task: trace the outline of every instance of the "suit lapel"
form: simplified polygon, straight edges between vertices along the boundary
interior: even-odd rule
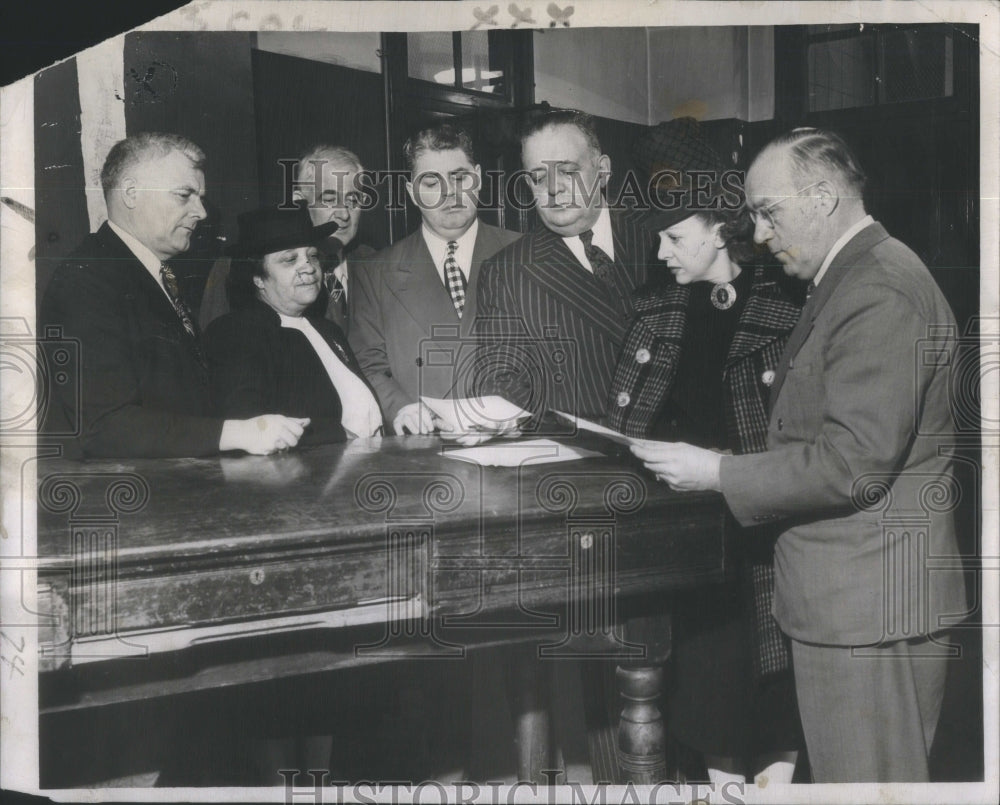
[[[515,267],[534,283],[555,297],[564,305],[572,309],[581,320],[591,322],[610,333],[619,341],[624,337],[627,322],[615,305],[610,303],[606,287],[581,265],[566,245],[562,238],[540,225],[534,236],[532,252],[529,259],[523,266]]]
[[[619,287],[627,312],[632,313],[632,293],[646,281],[646,245],[638,231],[620,213],[612,212],[610,216],[614,251],[614,260]]]
[[[134,288],[133,301],[143,303],[151,314],[180,334],[188,348],[201,364],[205,361],[198,342],[185,328],[176,310],[159,283],[136,256],[105,222],[97,232],[115,264],[119,266],[125,277],[124,287]],[[193,324],[197,319],[191,314]]]
[[[469,286],[474,282],[478,275],[479,268],[483,261],[494,255],[501,247],[501,243],[494,229],[481,221],[479,221],[477,235],[474,246],[470,269]]]
[[[843,247],[831,263],[825,275],[803,308],[801,316],[789,339],[776,372],[775,381],[770,392],[770,406],[773,408],[788,371],[789,365],[806,341],[812,330],[814,322],[839,285],[862,256],[868,252],[879,242],[887,238],[888,234],[881,225],[876,223],[865,228]]]
[[[760,350],[792,330],[800,319],[800,310],[794,303],[782,297],[776,283],[765,278],[763,269],[756,266],[745,307],[741,315],[726,358],[726,366],[733,366],[754,352]]]
[[[407,312],[423,329],[430,337],[429,324],[459,324],[453,304],[442,283],[420,230],[409,237],[406,251],[386,279],[388,289]]]

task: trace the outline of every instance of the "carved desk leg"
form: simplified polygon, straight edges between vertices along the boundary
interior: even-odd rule
[[[548,669],[537,657],[533,645],[513,651],[508,667],[508,693],[514,725],[519,780],[546,784],[550,781],[541,771],[550,769],[550,731]]]
[[[666,775],[665,740],[664,720],[659,706],[659,699],[662,691],[664,670],[662,666],[619,666],[616,672],[619,690],[624,702],[618,733],[618,759],[625,779],[636,785],[651,785],[663,780]]]
[[[618,733],[618,762],[625,781],[638,785],[654,784],[665,779],[667,774],[665,730],[664,718],[660,708],[664,682],[664,668],[671,654],[671,620],[668,614],[643,614],[641,607],[636,607],[624,623],[627,639],[646,646],[645,660],[620,663],[616,672],[618,688],[623,704]]]

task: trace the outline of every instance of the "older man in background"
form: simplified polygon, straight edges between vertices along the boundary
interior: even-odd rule
[[[325,318],[337,324],[345,334],[350,330],[349,305],[350,283],[354,268],[366,262],[376,252],[370,246],[357,242],[362,209],[363,196],[359,179],[363,167],[357,155],[343,146],[322,143],[309,148],[295,164],[292,196],[295,202],[308,208],[314,227],[334,221],[339,227],[320,246],[320,259],[323,272],[323,290],[310,311],[322,312]],[[226,288],[230,265],[230,258],[220,258],[214,265],[207,279],[198,321],[204,330],[212,320],[230,311]]]

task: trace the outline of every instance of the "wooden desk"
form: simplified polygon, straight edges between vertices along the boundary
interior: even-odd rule
[[[597,459],[489,469],[445,457],[443,443],[430,436],[355,441],[268,457],[80,462],[41,460],[39,470],[38,536],[40,607],[52,615],[42,634],[41,714],[418,656],[463,654],[468,648],[518,642],[535,644],[538,659],[591,656],[617,662],[626,708],[619,737],[622,765],[638,783],[662,772],[656,760],[658,661],[622,629],[631,601],[654,601],[655,614],[668,615],[670,592],[722,579],[725,561],[724,506],[718,494],[677,494],[655,481],[626,452]],[[537,740],[539,706],[527,691],[520,772],[528,779],[548,760]]]

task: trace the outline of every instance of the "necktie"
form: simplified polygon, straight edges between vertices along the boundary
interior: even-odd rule
[[[161,279],[173,306],[185,329],[194,340],[197,348],[197,332],[189,310],[180,295],[177,279],[171,267],[165,264],[161,264],[160,271]]]
[[[463,315],[466,293],[466,280],[455,258],[455,254],[458,246],[457,241],[452,240],[447,243],[447,253],[444,263],[445,284],[450,295],[459,318]]]
[[[324,275],[324,283],[329,294],[329,300],[328,307],[335,307],[341,314],[346,319],[347,309],[346,289],[345,285],[336,274],[334,269]]]
[[[587,230],[579,235],[584,247],[585,253],[596,277],[611,288],[617,290],[614,282],[613,273],[614,264],[610,257],[599,247],[593,244],[593,230]]]

